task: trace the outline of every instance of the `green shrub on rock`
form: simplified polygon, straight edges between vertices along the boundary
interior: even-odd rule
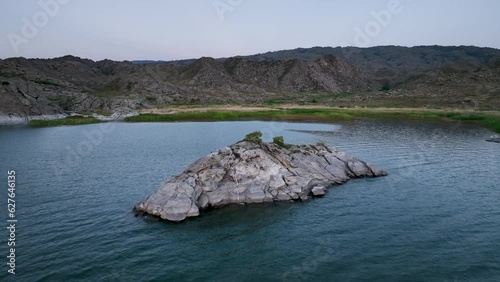
[[[327,147],[326,143],[322,140],[320,140],[315,144],[318,146]]]
[[[262,133],[260,131],[257,131],[247,134],[243,140],[244,141],[250,142],[253,143],[258,143],[258,144],[262,143]]]
[[[284,140],[283,136],[277,136],[273,138],[273,143],[280,147],[284,148],[288,148],[289,147],[284,141]]]

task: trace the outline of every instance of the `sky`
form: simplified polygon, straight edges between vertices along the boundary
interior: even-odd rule
[[[228,57],[238,55],[248,55],[278,50],[322,46],[353,46],[364,47],[384,45],[414,46],[421,45],[472,45],[486,47],[500,48],[500,1],[493,0],[287,0],[54,0],[2,0],[0,12],[0,58],[18,57],[37,58],[50,58],[71,55],[97,60],[107,59],[118,60],[173,60],[203,57]]]

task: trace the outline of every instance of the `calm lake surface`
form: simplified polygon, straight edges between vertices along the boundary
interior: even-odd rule
[[[196,123],[158,123],[89,125],[69,127],[33,128],[20,127],[0,128],[1,210],[1,281],[330,281],[500,281],[500,144],[483,141],[493,133],[475,124],[452,122],[413,120],[363,119],[336,123],[228,122]],[[390,175],[384,178],[351,180],[346,185],[331,187],[326,197],[303,203],[286,203],[226,208],[203,213],[200,217],[178,224],[145,220],[132,214],[132,207],[193,161],[216,149],[234,143],[254,130],[261,130],[268,141],[275,135],[283,135],[287,143],[315,143],[319,140],[387,170]],[[16,169],[17,182],[16,277],[7,273],[7,169]]]

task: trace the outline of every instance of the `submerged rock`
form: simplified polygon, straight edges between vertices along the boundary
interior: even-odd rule
[[[494,136],[489,137],[491,138],[486,139],[486,141],[491,142],[493,142],[500,143],[500,136],[496,135]]]
[[[189,217],[198,216],[201,210],[211,207],[220,207],[230,204],[244,204],[280,201],[291,201],[306,200],[311,196],[323,196],[326,192],[326,187],[343,183],[351,178],[386,176],[386,172],[373,165],[361,161],[331,147],[310,145],[286,145],[282,147],[272,143],[256,143],[243,141],[216,151],[199,159],[192,164],[182,173],[169,180],[157,191],[135,206],[135,210],[141,213],[157,216],[163,219],[171,221],[181,221]]]

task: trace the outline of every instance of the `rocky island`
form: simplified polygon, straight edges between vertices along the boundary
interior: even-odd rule
[[[199,216],[201,210],[220,207],[231,204],[245,204],[284,201],[305,201],[312,197],[325,195],[327,187],[344,183],[351,178],[386,176],[386,172],[373,165],[350,156],[345,153],[323,144],[311,145],[289,145],[284,143],[282,138],[275,138],[274,143],[263,143],[260,139],[260,131],[248,135],[244,140],[230,146],[218,150],[192,163],[185,171],[169,180],[159,189],[133,208],[139,214],[156,216],[169,221],[182,221],[189,217]]]

